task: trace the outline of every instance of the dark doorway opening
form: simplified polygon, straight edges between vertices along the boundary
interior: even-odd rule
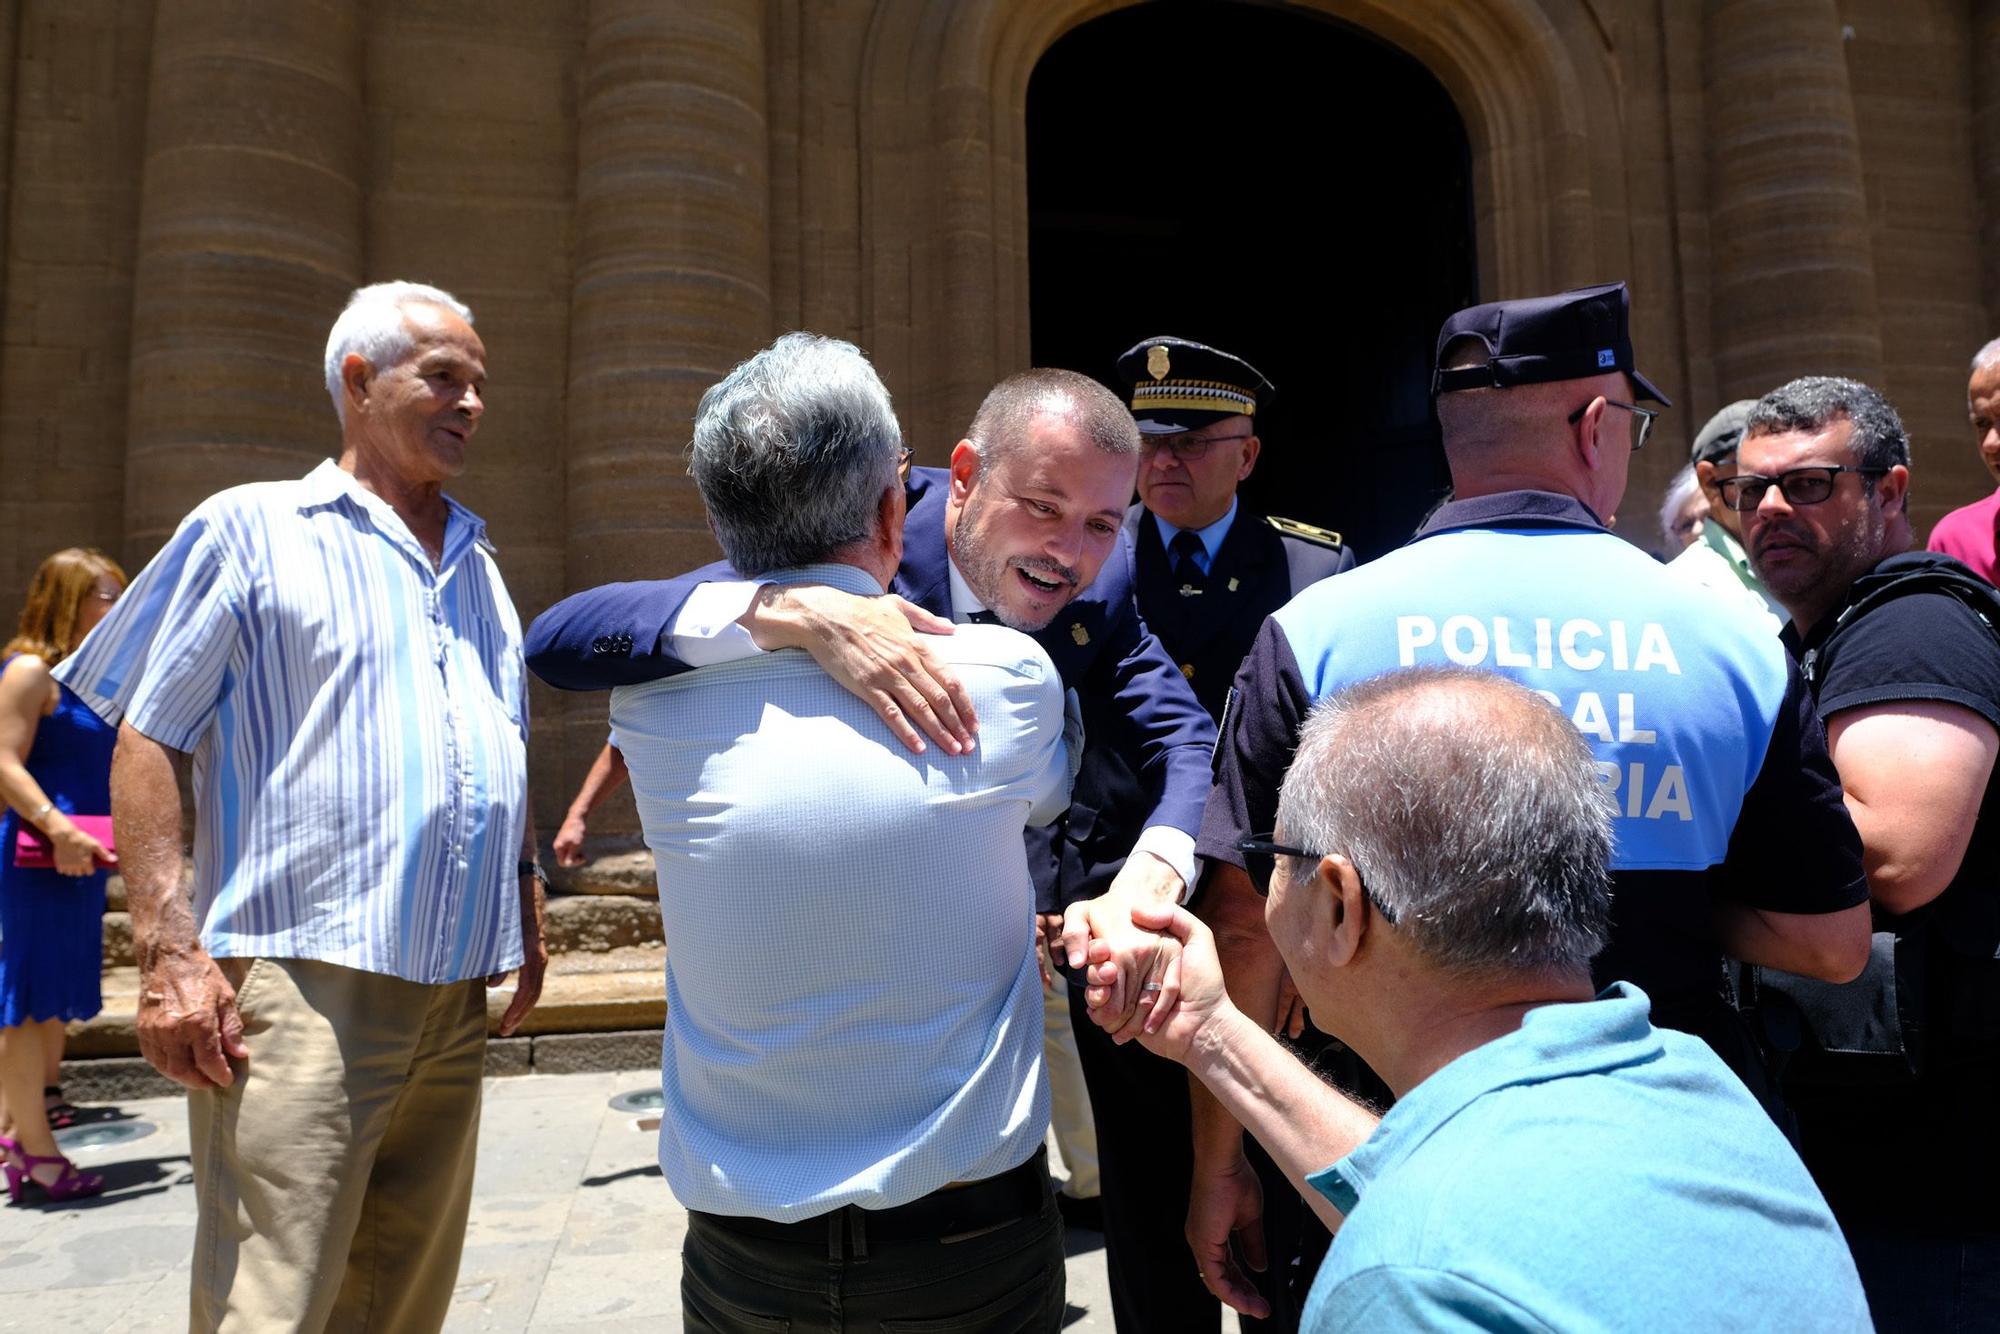
[[[1090,20],[1056,42],[1035,67],[1027,97],[1031,332],[1035,364],[1070,367],[1118,386],[1114,359],[1140,338],[1167,333],[1214,344],[1252,361],[1280,391],[1256,420],[1265,450],[1243,493],[1247,506],[1340,530],[1364,560],[1400,544],[1449,485],[1428,396],[1433,341],[1445,315],[1477,299],[1468,142],[1462,121],[1442,86],[1419,62],[1359,31],[1329,20],[1258,4],[1159,0]]]

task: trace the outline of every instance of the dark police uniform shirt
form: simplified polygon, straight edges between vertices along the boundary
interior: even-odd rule
[[[1924,1073],[1916,1083],[1882,1087],[1789,1090],[1799,1113],[1803,1153],[1838,1214],[1890,1228],[1922,1225],[2000,1229],[2000,1136],[1995,1119],[2000,1101],[2000,766],[1995,766],[1959,872],[1931,905],[1901,918],[1877,912],[1876,929],[1924,937]],[[2000,732],[2000,643],[1965,604],[1947,593],[1915,592],[1886,600],[1846,626],[1815,664],[1817,706],[1822,720],[1851,709],[1908,701],[1940,701],[1969,709]],[[1829,614],[1801,641],[1791,626],[1786,637],[1803,654],[1825,645],[1837,617]],[[1900,566],[1955,562],[1930,552],[1891,558]]]
[[[1139,608],[1212,717],[1219,717],[1229,686],[1265,618],[1315,581],[1354,566],[1353,553],[1344,546],[1328,546],[1284,534],[1240,505],[1204,576],[1192,581],[1176,577],[1158,524],[1140,504],[1132,506],[1123,525],[1135,551]]]
[[[1161,824],[1196,834],[1209,785],[1215,726],[1142,618],[1135,598],[1132,545],[1121,535],[1098,575],[1036,638],[1079,699],[1086,740],[1077,793],[1066,818],[1047,830],[1028,830],[1038,911],[1053,912],[1107,884],[1143,828]],[[609,585],[567,597],[535,619],[525,640],[528,666],[542,681],[564,690],[599,690],[670,676],[689,668],[672,653],[672,625],[687,598],[700,583],[742,578],[724,562],[675,579]],[[905,549],[891,591],[945,618],[952,616],[948,552],[944,532],[948,474],[939,468],[912,468],[908,481]],[[1140,776],[1141,792],[1130,800],[1094,804],[1086,794],[1110,787],[1091,775],[1112,759]]]
[[[1457,664],[1507,675],[1552,699],[1589,740],[1617,808],[1612,941],[1596,962],[1597,981],[1631,980],[1652,996],[1656,1021],[1706,1037],[1739,1073],[1754,1068],[1742,1027],[1721,996],[1719,947],[1709,922],[1716,898],[1789,914],[1849,909],[1867,898],[1858,837],[1845,809],[1811,700],[1782,644],[1747,616],[1667,572],[1647,554],[1609,533],[1585,506],[1568,496],[1522,490],[1443,505],[1408,546],[1353,571],[1315,585],[1269,618],[1242,669],[1221,728],[1217,774],[1197,852],[1243,866],[1236,839],[1272,828],[1278,789],[1310,705],[1350,684],[1402,666]]]

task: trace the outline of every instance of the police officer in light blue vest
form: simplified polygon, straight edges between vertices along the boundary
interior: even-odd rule
[[[1404,548],[1306,590],[1267,620],[1236,680],[1217,751],[1217,776],[1198,847],[1211,868],[1197,910],[1217,927],[1230,993],[1247,1012],[1274,1011],[1282,966],[1263,926],[1261,891],[1270,863],[1237,850],[1251,836],[1267,838],[1300,724],[1315,702],[1356,681],[1408,666],[1451,663],[1507,675],[1555,701],[1591,743],[1618,812],[1611,941],[1594,966],[1599,985],[1628,980],[1651,997],[1653,1022],[1700,1035],[1783,1120],[1758,1050],[1725,991],[1724,956],[1842,981],[1857,975],[1867,957],[1869,922],[1861,853],[1808,695],[1789,656],[1762,623],[1678,578],[1606,528],[1623,495],[1631,454],[1644,444],[1662,395],[1634,366],[1623,283],[1471,308],[1449,318],[1439,336],[1433,388],[1455,492]],[[1229,1263],[1228,1238],[1252,1216],[1237,1127],[1198,1094],[1192,1232],[1203,1267]]]

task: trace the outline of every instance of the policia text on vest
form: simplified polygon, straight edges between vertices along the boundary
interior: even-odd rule
[[[1404,667],[1443,659],[1461,666],[1553,672],[1559,665],[1574,673],[1665,673],[1679,677],[1680,667],[1665,626],[1647,621],[1635,627],[1617,620],[1535,618],[1524,621],[1460,614],[1438,619],[1420,614],[1396,617],[1397,662]],[[1626,817],[1649,820],[1694,818],[1683,767],[1677,763],[1622,759],[1597,761],[1600,775]],[[1568,698],[1554,690],[1538,688],[1586,737],[1608,744],[1639,746],[1658,744],[1657,731],[1644,726],[1636,691],[1575,689]]]

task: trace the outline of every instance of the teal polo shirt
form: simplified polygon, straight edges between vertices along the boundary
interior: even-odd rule
[[[1615,983],[1592,1002],[1548,1005],[1531,1011],[1519,1030],[1453,1060],[1394,1105],[1364,1145],[1306,1181],[1346,1215],[1306,1302],[1305,1331],[1490,1330],[1869,1330],[1868,1309],[1852,1259],[1827,1205],[1794,1151],[1732,1073],[1696,1038],[1651,1027],[1647,995],[1628,983]]]

